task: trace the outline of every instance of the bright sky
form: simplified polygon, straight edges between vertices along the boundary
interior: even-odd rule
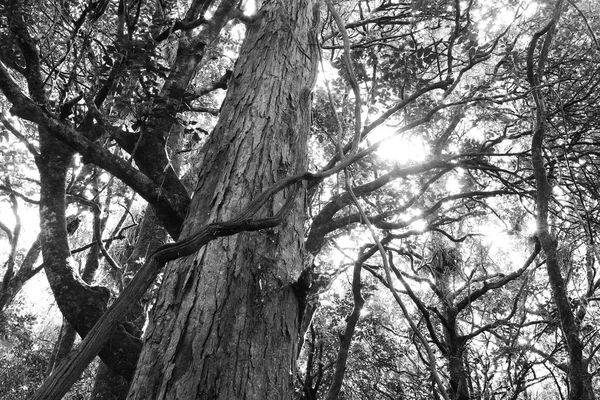
[[[401,164],[408,164],[425,160],[431,151],[428,145],[417,135],[406,135],[394,136],[398,128],[387,125],[382,125],[374,130],[370,136],[371,144],[380,140],[388,138],[377,150],[377,155],[383,159]]]
[[[244,15],[249,16],[254,15],[256,12],[257,7],[256,2],[255,0],[245,0],[242,5],[241,9],[243,10]]]
[[[531,18],[542,6],[538,2],[526,0],[520,3],[518,7],[514,7],[512,3],[502,0],[484,1],[481,8],[472,10],[473,20],[476,22],[480,37],[484,38],[490,34],[495,34],[504,29],[515,20],[516,16],[527,18]],[[462,10],[468,6],[466,2],[461,2]]]

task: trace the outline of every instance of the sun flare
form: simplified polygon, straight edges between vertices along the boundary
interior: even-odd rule
[[[397,128],[389,126],[384,126],[375,130],[370,138],[375,142],[384,140],[377,150],[377,155],[384,160],[395,162],[401,164],[408,164],[423,161],[426,159],[430,152],[429,146],[417,135],[403,135],[395,136]]]

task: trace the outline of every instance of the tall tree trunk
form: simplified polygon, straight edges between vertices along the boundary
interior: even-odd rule
[[[215,240],[194,255],[174,262],[168,265],[130,393],[129,399],[209,398],[214,399],[284,399],[292,397],[295,358],[299,327],[299,311],[293,285],[304,265],[304,226],[303,199],[299,196],[292,211],[279,227],[262,232],[246,233]],[[265,2],[256,21],[250,25],[221,112],[220,120],[201,154],[197,189],[181,237],[185,237],[208,222],[229,220],[260,192],[276,181],[306,168],[306,150],[310,124],[310,92],[314,84],[318,57],[317,45],[314,34],[318,20],[318,8],[315,0],[297,0],[288,2]],[[285,201],[285,194],[280,193],[268,202],[260,212],[265,216],[278,210]]]

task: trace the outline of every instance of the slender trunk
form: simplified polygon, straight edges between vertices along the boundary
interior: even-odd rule
[[[455,299],[451,285],[451,274],[453,274],[453,266],[446,261],[446,252],[440,249],[437,255],[434,259],[439,263],[435,269],[435,281],[440,293],[445,297],[440,297],[442,312],[447,324],[443,326],[444,342],[445,348],[444,355],[448,362],[449,384],[449,397],[453,400],[469,400],[471,397],[469,391],[469,377],[465,363],[464,354],[466,344],[459,334],[457,323],[457,316],[458,312],[454,300]]]
[[[451,400],[470,400],[469,383],[469,378],[464,358],[465,346],[464,340],[461,339],[457,329],[456,312],[450,305],[444,305],[443,310],[444,316],[448,322],[449,327],[444,326],[444,341],[446,348],[446,352],[445,356],[448,361],[449,382],[450,396]],[[442,291],[449,289],[446,286]]]
[[[245,233],[212,241],[195,255],[172,262],[167,267],[129,399],[287,399],[292,397],[299,324],[298,302],[292,286],[303,268],[304,258],[302,246],[304,235],[303,200],[299,196],[292,211],[279,227],[255,233]],[[259,13],[259,18],[250,26],[223,105],[219,122],[201,154],[198,186],[182,232],[183,238],[207,222],[228,220],[261,191],[276,181],[306,168],[306,149],[310,123],[309,104],[318,58],[314,32],[319,16],[314,0],[297,0],[285,3],[267,2]],[[278,194],[266,204],[261,213],[266,215],[278,210],[285,201],[285,194]]]
[[[569,400],[577,400],[584,399],[584,383],[583,378],[586,371],[583,358],[583,345],[579,335],[579,327],[571,310],[571,305],[568,298],[566,282],[563,278],[557,255],[557,247],[558,243],[556,236],[552,233],[548,218],[549,214],[550,201],[553,197],[552,188],[549,182],[543,155],[543,145],[546,134],[548,117],[546,111],[545,95],[542,89],[541,80],[545,72],[545,65],[555,32],[556,27],[562,12],[563,1],[559,0],[556,4],[552,19],[542,30],[534,34],[529,46],[527,62],[527,69],[528,77],[536,107],[536,113],[531,148],[531,159],[536,185],[537,236],[546,257],[546,267],[553,299],[557,307],[560,323],[565,341],[569,359],[568,375],[569,389]],[[544,36],[537,65],[534,61],[534,57],[538,40]]]
[[[36,160],[40,176],[40,212],[41,232],[40,239],[45,271],[58,306],[64,316],[81,337],[85,336],[104,312],[110,296],[109,290],[103,287],[89,285],[82,280],[70,253],[67,234],[65,213],[67,208],[65,194],[66,178],[73,151],[40,128],[40,156]],[[107,344],[100,353],[100,357],[122,375],[131,377],[141,348],[141,341],[122,330],[115,330],[111,336],[110,343],[119,343],[118,347]]]
[[[72,326],[63,318],[63,322],[60,330],[59,335],[54,346],[52,354],[47,366],[46,375],[48,376],[60,362],[60,361],[64,359],[71,350],[75,341],[76,337],[76,332]]]
[[[100,359],[98,369],[95,377],[93,390],[90,399],[95,400],[120,400],[126,397],[129,387],[130,382],[105,365]],[[48,376],[56,366],[65,358],[72,349],[76,338],[76,331],[64,318],[60,333],[47,369]],[[86,256],[86,261],[84,269],[81,273],[81,277],[85,283],[92,284],[96,273],[99,267],[100,251],[99,246],[93,245]],[[100,230],[102,232],[107,219],[105,218],[99,222],[101,223]]]
[[[340,343],[331,385],[327,394],[326,400],[333,400],[337,399],[341,390],[346,371],[348,355],[354,332],[364,305],[365,301],[361,293],[361,282],[360,278],[363,261],[359,259],[354,264],[352,290],[354,305],[352,312],[346,319],[347,323],[344,333],[340,338]]]

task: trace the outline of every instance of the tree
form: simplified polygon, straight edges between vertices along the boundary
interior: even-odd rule
[[[536,13],[516,2],[396,2],[371,0],[260,2],[254,12],[250,2],[193,0],[189,2],[125,0],[81,1],[22,0],[0,3],[0,87],[13,118],[4,112],[1,136],[24,143],[17,156],[37,169],[39,179],[16,174],[0,188],[17,219],[19,202],[39,199],[43,268],[64,318],[83,341],[62,363],[51,360],[54,371],[33,398],[60,398],[97,354],[102,360],[92,398],[120,379],[123,384],[114,397],[144,398],[292,398],[295,384],[304,398],[405,397],[474,399],[497,395],[518,400],[553,378],[558,391],[568,390],[570,398],[593,398],[593,374],[597,349],[595,292],[598,285],[595,266],[597,131],[597,55],[591,4],[530,5]],[[1,295],[13,299],[34,262],[20,259],[19,224],[0,226],[10,243]],[[137,219],[130,199],[135,191],[148,205],[128,247],[118,243],[125,218]],[[342,307],[320,307],[324,295],[338,288],[346,275]],[[494,236],[513,248],[500,250],[484,237]],[[297,354],[306,356],[306,370],[296,371]],[[525,230],[537,217],[537,237]],[[146,305],[153,304],[150,320],[144,323]],[[81,237],[70,237],[77,220]],[[496,364],[510,365],[509,371],[497,371]],[[320,85],[313,90],[321,66]],[[214,93],[226,88],[224,99]],[[119,202],[127,212],[115,211]]]
[[[196,396],[210,398],[284,398],[290,395],[294,377],[289,371],[294,362],[299,330],[299,306],[294,284],[303,269],[302,241],[298,239],[304,236],[303,202],[293,189],[272,198],[257,211],[258,216],[275,215],[286,202],[292,202],[291,210],[278,227],[255,233],[242,234],[213,241],[196,254],[169,264],[155,310],[147,344],[142,353],[138,370],[131,389],[130,398],[186,398]],[[259,19],[249,26],[221,112],[221,119],[202,150],[197,189],[181,235],[187,236],[208,222],[229,220],[265,189],[288,176],[304,171],[307,164],[306,153],[310,116],[310,94],[316,73],[318,49],[315,37],[311,33],[318,25],[319,8],[311,0],[284,4],[266,3],[261,10]],[[171,311],[176,304],[179,309],[175,317]]]
[[[255,126],[253,132],[268,135],[261,138],[244,132],[248,129],[241,119],[224,119],[223,126],[215,131],[205,153],[206,172],[201,172],[199,192],[218,189],[214,185],[222,178],[224,187],[214,196],[225,196],[236,205],[230,210],[215,209],[212,217],[207,218],[204,207],[212,202],[210,192],[200,194],[185,231],[189,235],[201,222],[229,217],[252,196],[260,192],[262,188],[291,173],[305,170],[310,93],[316,71],[317,43],[308,36],[319,12],[306,2],[300,2],[288,11],[295,13],[279,22],[284,7],[266,6],[260,18],[249,31],[257,36],[249,35],[245,43],[267,49],[263,54],[274,58],[263,65],[255,54],[262,54],[251,47],[239,62],[233,80],[235,90],[230,91],[229,102],[236,102],[242,97],[237,93],[248,93],[249,88],[263,94],[265,98],[247,96],[243,108],[254,117],[256,111],[265,121]],[[37,159],[41,180],[41,220],[45,226],[42,244],[46,270],[61,310],[81,334],[85,335],[103,310],[109,294],[99,288],[91,288],[81,283],[69,268],[69,252],[66,242],[64,189],[68,167],[73,151],[57,141],[55,136],[60,130],[86,147],[91,144],[53,117],[44,117],[42,108],[49,109],[49,103],[42,89],[40,59],[32,37],[27,30],[26,3],[5,5],[7,14],[11,19],[11,33],[19,40],[21,53],[29,55],[25,72],[30,94],[38,105],[32,103],[21,94],[9,75],[5,94],[15,103],[28,104],[36,110],[28,116],[39,124],[40,155]],[[274,346],[271,351],[284,357],[273,369],[278,372],[272,385],[265,385],[261,390],[265,393],[283,393],[291,390],[292,383],[288,373],[296,347],[299,314],[293,281],[302,268],[301,250],[281,252],[280,245],[272,245],[279,235],[283,245],[301,244],[296,235],[302,232],[302,216],[293,212],[281,232],[273,232],[263,245],[258,245],[257,239],[250,239],[249,249],[268,247],[272,255],[266,252],[258,259],[252,259],[246,249],[247,260],[240,258],[240,265],[229,270],[233,280],[240,269],[250,274],[241,280],[256,287],[242,296],[249,314],[270,320],[272,311],[283,313],[274,330],[268,321],[255,339],[262,338],[269,332],[277,332],[265,346]],[[157,129],[174,124],[168,116],[170,104],[159,104],[155,109],[142,134],[149,135],[141,143],[143,157],[136,161],[143,171],[161,183],[145,193],[147,198],[159,203],[167,201],[168,207],[155,207],[165,226],[176,239],[179,235],[183,203],[175,197],[187,198],[164,157],[160,143],[165,132]],[[125,331],[116,330],[111,341],[121,343],[117,351],[104,350],[102,358],[113,368],[128,376],[137,358],[139,346]],[[182,94],[175,89],[185,90],[186,83],[201,57],[186,51],[204,43],[195,36],[196,44],[187,49],[180,43],[179,55],[169,81],[165,86],[170,99]],[[235,11],[234,3],[223,2],[217,9],[213,23],[207,29],[209,38],[214,36]],[[278,213],[285,203],[285,212],[302,204],[296,189],[283,196],[270,199],[268,209]],[[248,159],[254,150],[264,155],[249,172],[249,177],[260,180],[241,189],[239,171],[253,164]],[[190,8],[190,19],[197,18],[209,4],[198,2]],[[265,28],[281,38],[276,43],[279,51],[271,51],[272,37],[263,37]],[[260,83],[271,74],[287,78],[277,85]],[[140,392],[141,387],[148,388],[148,377],[141,376],[139,385],[134,383],[132,393]],[[101,104],[107,94],[100,92],[89,106],[93,109]],[[236,318],[231,312],[241,305],[234,303],[223,310],[229,318]],[[78,298],[96,299],[85,307],[75,306]],[[297,60],[297,68],[290,70],[287,57],[292,53]],[[264,284],[272,293],[267,296],[256,296]],[[87,7],[80,18],[86,19],[86,12],[97,13],[102,10]],[[220,178],[213,174],[229,169],[232,175]],[[267,301],[271,295],[282,301],[285,307]],[[90,126],[91,118],[101,118],[90,113],[82,125]],[[122,16],[129,12],[121,1],[118,13]],[[241,364],[224,356],[223,365]],[[244,66],[260,72],[250,76],[243,70]],[[221,267],[208,260],[208,267],[220,272]],[[240,110],[231,105],[229,116],[240,114]],[[290,260],[277,260],[274,255],[288,254]],[[230,198],[229,186],[241,191]],[[204,284],[212,288],[217,274]],[[260,312],[254,308],[264,302],[266,309]],[[241,143],[230,146],[230,138],[237,138]],[[224,319],[225,326],[234,326],[238,323]],[[221,259],[223,254],[217,251],[211,258]],[[273,272],[278,265],[286,266],[283,271]],[[235,246],[229,252],[236,255],[240,249]],[[219,373],[212,372],[209,379],[217,379]],[[245,152],[244,160],[239,159],[238,151]],[[221,335],[222,327],[209,335]],[[100,138],[101,134],[87,137],[92,140]],[[274,70],[260,70],[267,64]],[[256,342],[248,349],[256,352]],[[203,218],[197,219],[194,213],[201,213]],[[240,353],[240,361],[248,356]],[[268,147],[261,152],[261,143]],[[59,134],[61,140],[71,140]],[[273,107],[280,102],[282,109]],[[241,330],[240,336],[250,334]],[[102,150],[92,146],[93,152]],[[154,198],[156,192],[165,192]],[[242,384],[237,390],[246,390]],[[220,132],[226,133],[226,141]],[[164,190],[173,191],[173,196]],[[203,274],[197,274],[202,281]]]

